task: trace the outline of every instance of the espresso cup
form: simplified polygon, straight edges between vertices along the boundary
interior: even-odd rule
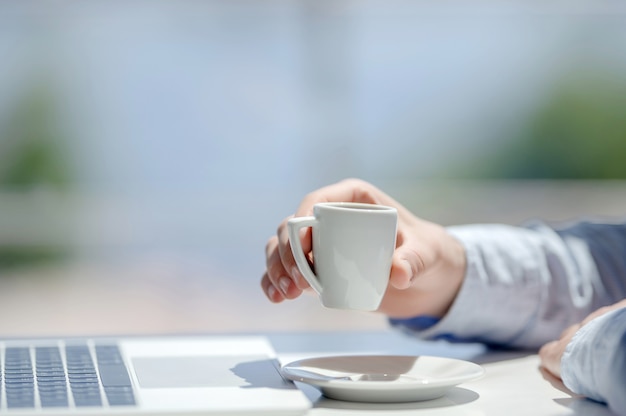
[[[291,248],[299,270],[308,283],[317,293],[323,305],[329,308],[371,311],[378,309],[387,287],[396,240],[397,222],[397,209],[385,206],[361,203],[334,202],[316,204],[313,209],[313,216],[292,218],[288,222],[288,229]],[[313,271],[303,250],[300,237],[300,230],[306,227],[312,227],[312,247]]]

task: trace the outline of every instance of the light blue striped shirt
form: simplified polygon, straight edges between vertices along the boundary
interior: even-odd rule
[[[393,324],[412,330],[425,337],[447,337],[524,348],[537,348],[547,342],[558,338],[563,330],[570,325],[581,321],[594,310],[626,298],[626,223],[579,222],[556,230],[538,222],[522,227],[502,225],[473,225],[450,227],[448,231],[464,244],[467,255],[467,271],[462,287],[448,314],[436,323],[424,326],[424,319],[391,320]],[[564,384],[574,392],[608,404],[612,409],[623,413],[626,406],[626,308],[596,319],[581,329],[568,345],[562,361],[562,377]]]

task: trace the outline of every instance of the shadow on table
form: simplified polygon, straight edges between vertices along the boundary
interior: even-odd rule
[[[574,397],[570,398],[566,398],[554,399],[555,402],[571,410],[573,415],[588,416],[615,416],[616,414],[611,411],[606,405],[581,397]]]
[[[555,402],[573,411],[573,415],[596,416],[610,416],[615,414],[605,405],[576,394],[572,392],[565,386],[561,380],[555,377],[547,371],[540,367],[539,370],[543,378],[558,390],[573,397],[554,399]]]
[[[241,386],[243,388],[261,388],[284,389],[294,389],[295,387],[292,383],[286,380],[281,376],[279,371],[280,365],[276,359],[261,358],[263,359],[252,359],[238,363],[229,370],[246,384]]]
[[[363,411],[384,411],[426,409],[430,409],[455,406],[466,404],[477,400],[479,397],[478,393],[464,388],[456,387],[452,387],[444,396],[437,399],[413,402],[399,403],[367,403],[333,400],[320,395],[314,402],[314,408],[334,409]]]
[[[486,364],[499,362],[523,358],[533,355],[537,354],[537,350],[523,350],[515,349],[499,348],[489,347],[486,352],[471,358],[471,361],[481,365]]]

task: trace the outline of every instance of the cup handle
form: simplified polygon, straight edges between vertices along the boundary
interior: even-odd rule
[[[309,263],[305,257],[300,238],[300,229],[306,227],[313,227],[317,222],[316,218],[312,216],[308,217],[296,217],[288,220],[288,231],[291,248],[294,258],[299,269],[305,279],[316,292],[320,296],[323,290],[323,289],[317,277],[312,270]]]

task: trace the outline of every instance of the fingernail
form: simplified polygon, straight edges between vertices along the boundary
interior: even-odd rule
[[[292,268],[291,273],[292,277],[295,279],[300,277],[300,272],[297,266]]]
[[[291,283],[291,279],[290,279],[287,277],[281,277],[278,281],[279,286],[283,293],[286,295],[289,289]]]
[[[415,278],[416,277],[414,273],[413,272],[412,266],[410,262],[408,260],[404,259],[401,264],[402,264],[402,268],[404,269],[407,274],[409,278],[409,281],[412,282]]]
[[[276,289],[273,285],[269,285],[269,286],[267,290],[268,296],[270,299],[270,300],[274,301],[274,298],[276,293]]]

